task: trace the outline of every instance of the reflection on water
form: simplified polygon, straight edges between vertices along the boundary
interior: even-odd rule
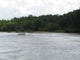
[[[17,35],[17,33],[0,33],[0,60],[79,60],[80,58],[80,35],[63,33],[26,33],[26,35]]]

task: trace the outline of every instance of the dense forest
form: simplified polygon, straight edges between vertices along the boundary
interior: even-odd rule
[[[76,33],[80,33],[80,9],[76,10],[75,10],[71,12],[61,15],[48,15],[36,16],[30,15],[27,17],[22,17],[18,18],[16,17],[10,20],[0,20],[0,31],[5,31],[10,32],[15,31],[13,32],[18,32],[22,31],[29,32],[41,31],[46,32],[67,32]]]

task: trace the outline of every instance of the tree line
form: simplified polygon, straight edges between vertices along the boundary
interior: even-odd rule
[[[48,15],[36,16],[30,15],[27,17],[28,16],[18,18],[16,17],[12,18],[14,19],[8,20],[0,20],[0,31],[4,31],[11,32],[13,31],[18,32],[22,31],[29,32],[39,31],[50,32],[64,32],[79,33],[80,31],[80,9],[76,10],[75,10],[71,12],[61,15],[56,14],[58,15]]]

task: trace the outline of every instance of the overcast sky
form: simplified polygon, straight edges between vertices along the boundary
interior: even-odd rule
[[[16,17],[27,16],[32,14],[33,15],[38,15],[36,16],[42,15],[51,14],[55,15],[53,14],[61,14],[66,13],[70,11],[72,11],[79,8],[80,6],[80,0],[0,0],[0,19],[6,19]]]

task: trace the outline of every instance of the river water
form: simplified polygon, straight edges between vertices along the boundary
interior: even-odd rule
[[[16,33],[0,33],[0,60],[79,60],[80,58],[80,35],[75,34],[61,33],[26,33],[26,35],[19,35]]]

